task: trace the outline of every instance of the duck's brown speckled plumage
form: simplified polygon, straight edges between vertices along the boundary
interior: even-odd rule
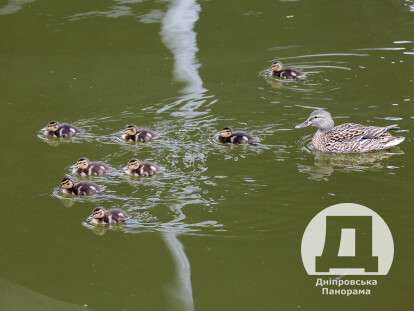
[[[123,139],[127,142],[141,142],[143,143],[148,142],[154,139],[156,135],[151,131],[146,129],[140,128],[133,125],[129,125],[125,130],[122,136]]]
[[[76,135],[80,133],[79,129],[69,124],[62,124],[56,121],[51,121],[47,126],[44,134],[50,138],[52,137],[61,138],[69,138]]]
[[[101,176],[106,174],[109,170],[109,166],[104,163],[100,161],[90,161],[86,158],[80,158],[75,164],[73,168],[73,173],[80,176]]]
[[[159,172],[160,168],[157,165],[147,161],[142,161],[135,159],[133,159],[129,161],[125,170],[126,173],[131,176],[138,176],[145,177],[152,176]]]
[[[303,72],[300,71],[296,69],[285,67],[281,62],[277,61],[273,61],[271,67],[271,73],[273,77],[276,77],[280,79],[287,80],[295,80],[303,78],[304,76]]]
[[[254,139],[248,134],[241,132],[235,132],[230,128],[226,127],[219,132],[218,139],[221,143],[228,144],[247,144],[256,145],[257,143],[258,142]]]
[[[115,208],[117,209],[110,209],[108,210],[101,207],[98,207],[93,210],[91,215],[89,216],[88,221],[91,224],[97,225],[101,224],[104,225],[119,224],[123,223],[130,218],[128,214],[124,211],[121,209]]]
[[[76,196],[93,195],[101,191],[100,187],[96,184],[91,182],[76,182],[70,177],[64,177],[61,182],[61,189],[62,193]]]
[[[296,127],[303,127],[311,125],[319,128],[312,139],[312,144],[314,148],[322,152],[341,153],[360,153],[388,149],[401,143],[404,139],[403,137],[396,137],[387,132],[391,129],[397,127],[397,125],[392,125],[384,127],[366,126],[360,124],[350,123],[335,126],[329,113],[323,110],[317,110],[312,113],[308,119]]]
[[[84,169],[80,168],[76,168],[73,172],[80,176],[101,176],[105,174],[107,172],[108,168],[104,163],[100,162],[94,162],[96,161],[92,162],[91,162],[88,168]]]

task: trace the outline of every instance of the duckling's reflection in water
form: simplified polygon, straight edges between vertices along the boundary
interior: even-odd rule
[[[122,232],[126,232],[125,227],[129,225],[130,226],[139,226],[139,224],[133,220],[129,221],[127,225],[123,224],[103,225],[93,225],[86,221],[82,222],[82,225],[86,228],[92,231],[95,235],[100,236],[102,236],[108,233],[108,231],[112,232],[115,231]]]
[[[270,76],[268,77],[267,77],[265,81],[274,89],[277,90],[282,89],[284,85],[283,82],[285,82],[274,78]]]
[[[401,155],[405,153],[401,150],[396,149],[392,152],[388,151],[381,151],[358,154],[339,154],[325,153],[317,151],[311,151],[314,155],[314,165],[297,164],[298,171],[302,173],[308,174],[310,179],[315,180],[323,180],[327,181],[330,176],[336,171],[347,172],[366,171],[380,169],[384,169],[386,166],[383,161],[395,155]]]
[[[67,208],[69,208],[75,205],[75,200],[72,198],[64,197],[60,197],[60,201],[63,206]]]
[[[305,91],[304,81],[292,80],[283,80],[273,77],[270,70],[266,70],[261,73],[261,74],[265,79],[265,81],[273,88],[271,89],[278,90],[285,89],[301,92]],[[298,82],[302,82],[299,85]]]

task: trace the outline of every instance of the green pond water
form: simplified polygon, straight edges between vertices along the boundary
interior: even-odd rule
[[[369,1],[185,0],[158,1],[130,0],[98,1],[0,0],[0,113],[1,143],[0,310],[198,310],[388,310],[394,306],[409,310],[411,303],[414,249],[412,204],[414,153],[414,1]],[[393,235],[395,246],[394,262],[389,275],[375,278],[378,282],[370,296],[326,296],[315,285],[316,277],[307,275],[301,260],[301,238],[308,223],[321,209],[342,202],[360,203],[373,209],[386,220]],[[352,122],[381,125],[399,124],[398,135],[407,137],[403,145],[389,151],[358,156],[335,156],[312,153],[308,145],[313,129],[294,129],[294,125],[304,120],[314,106],[329,109],[337,123]],[[119,171],[133,157],[152,160],[163,168],[160,175],[147,179],[129,179],[118,173],[93,180],[105,187],[105,192],[95,198],[70,200],[61,197],[57,190],[61,178],[70,171],[70,166],[81,156],[104,161]],[[124,208],[133,218],[134,223],[114,230],[92,229],[83,222],[95,206]],[[51,143],[41,137],[40,130],[51,120],[70,122],[80,128],[84,134],[70,142]],[[307,75],[304,81],[283,83],[266,77],[266,70],[274,58],[303,70]],[[262,142],[257,146],[222,146],[215,141],[217,131],[226,126],[249,132]],[[128,145],[118,140],[119,132],[130,123],[150,128],[159,134],[160,138],[146,145]]]

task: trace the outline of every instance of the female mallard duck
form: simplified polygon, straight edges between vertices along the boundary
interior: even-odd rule
[[[88,195],[93,195],[99,192],[100,192],[100,190],[99,186],[94,183],[90,182],[75,182],[71,177],[67,176],[62,179],[61,184],[61,189],[62,193],[67,194],[79,196]]]
[[[285,68],[283,64],[281,62],[277,61],[273,61],[271,65],[271,72],[273,77],[277,77],[281,79],[288,79],[293,80],[298,79],[303,77],[303,72],[290,68]]]
[[[241,132],[233,132],[231,128],[226,127],[222,129],[219,133],[219,134],[218,138],[221,143],[242,144],[253,144],[253,145],[257,143],[251,136],[245,133]]]
[[[139,142],[147,142],[152,140],[155,136],[155,134],[150,131],[145,129],[139,128],[133,125],[129,125],[124,131],[122,137],[125,141],[130,142],[128,141]]]
[[[141,176],[146,177],[151,176],[155,174],[159,171],[159,167],[149,162],[141,161],[137,159],[131,159],[127,164],[127,166],[125,170],[126,174],[130,175],[131,176]]]
[[[82,176],[101,176],[105,174],[109,169],[107,165],[102,162],[96,161],[89,161],[89,159],[85,158],[81,158],[74,164],[73,169],[73,173]]]
[[[128,219],[130,218],[126,212],[121,209],[110,209],[108,210],[102,207],[95,207],[90,215],[87,220],[90,223],[95,225],[100,224],[116,224],[123,223]]]
[[[330,113],[322,109],[319,109],[312,112],[307,120],[300,124],[296,125],[296,128],[303,128],[309,126],[313,126],[318,128],[312,139],[312,144],[314,148],[322,152],[341,153],[360,153],[388,149],[397,145],[404,141],[405,137],[395,137],[388,133],[389,130],[397,127],[397,125],[392,125],[384,127],[365,126],[358,124],[350,123],[334,126],[334,122]]]
[[[51,137],[66,138],[74,136],[80,132],[78,129],[69,124],[60,124],[59,122],[55,121],[50,121],[46,128],[45,135]]]

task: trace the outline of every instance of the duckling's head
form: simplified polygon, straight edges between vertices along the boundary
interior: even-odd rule
[[[279,61],[273,61],[271,65],[271,70],[274,72],[278,72],[282,70],[283,70],[283,64]]]
[[[52,132],[56,132],[59,128],[59,123],[56,121],[52,121],[48,123],[47,127],[47,131]]]
[[[129,170],[137,170],[141,164],[141,162],[137,159],[131,159],[127,164],[128,171]]]
[[[128,135],[129,136],[133,136],[137,134],[137,130],[136,126],[132,125],[128,125],[126,129],[124,130],[124,134]]]
[[[313,111],[308,118],[302,123],[295,126],[295,128],[303,128],[308,126],[312,126],[324,131],[332,129],[334,126],[334,122],[331,115],[328,111],[322,109],[318,109],[318,110]]]
[[[65,176],[61,181],[61,187],[64,189],[69,189],[73,188],[75,183],[73,179],[71,177],[67,176]]]
[[[88,167],[90,162],[89,161],[87,158],[81,158],[75,163],[75,167],[78,169],[86,170]]]
[[[90,218],[97,219],[102,219],[104,218],[106,213],[106,209],[101,207],[98,207],[94,208],[91,214]]]
[[[232,136],[233,132],[231,128],[226,127],[224,128],[219,132],[219,136],[224,138],[228,138],[228,137]]]

